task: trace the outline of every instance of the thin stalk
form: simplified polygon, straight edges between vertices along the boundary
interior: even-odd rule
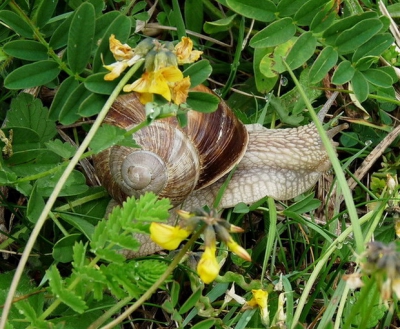
[[[364,241],[357,213],[350,189],[349,188],[339,161],[338,160],[333,146],[315,112],[302,87],[300,83],[286,62],[282,61],[290,74],[297,87],[313,120],[331,162],[337,178],[338,183],[341,188],[348,212],[351,223],[354,229],[354,238],[356,246],[356,253],[361,254],[364,249]]]
[[[295,329],[297,325],[301,315],[304,307],[309,297],[310,292],[314,285],[317,279],[320,272],[325,265],[329,260],[332,254],[337,248],[338,245],[342,244],[349,235],[353,233],[354,234],[354,226],[349,226],[346,230],[341,233],[337,239],[335,239],[322,257],[316,261],[315,269],[311,274],[303,291],[298,303],[296,311],[294,315],[291,329]],[[359,226],[370,220],[375,213],[371,211],[362,217],[359,221]]]
[[[0,329],[5,329],[6,322],[16,290],[29,256],[32,250],[36,240],[61,190],[69,176],[79,161],[92,140],[104,119],[109,109],[119,94],[123,87],[138,69],[142,64],[144,60],[142,59],[135,64],[120,81],[102,108],[86,137],[78,149],[76,153],[60,178],[48,200],[31,234],[21,258],[12,281],[10,288],[4,307],[0,324]]]

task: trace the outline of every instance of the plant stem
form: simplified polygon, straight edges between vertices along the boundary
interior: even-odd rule
[[[147,299],[151,297],[156,290],[164,283],[168,277],[180,262],[190,248],[200,236],[204,229],[205,228],[200,228],[196,233],[192,235],[190,239],[183,247],[180,251],[174,258],[164,273],[160,277],[139,299],[117,318],[102,328],[103,329],[110,329],[114,328],[119,324],[133,312],[141,306]],[[102,316],[88,327],[88,329],[96,329],[107,319]],[[118,303],[122,308],[124,300],[122,300]]]
[[[76,153],[60,178],[48,200],[36,224],[26,245],[12,281],[10,288],[4,307],[0,324],[0,329],[5,329],[6,322],[17,287],[28,259],[29,255],[32,250],[36,240],[60,192],[66,181],[90,143],[105,117],[109,109],[119,94],[123,87],[143,63],[144,59],[141,59],[128,71],[118,84],[102,108],[86,137],[78,149]]]

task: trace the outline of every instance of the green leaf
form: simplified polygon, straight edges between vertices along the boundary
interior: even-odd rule
[[[331,26],[334,21],[336,17],[336,13],[332,8],[333,2],[326,4],[324,9],[319,11],[312,20],[311,24],[310,25],[310,30],[314,32],[315,33],[320,33],[322,32]]]
[[[86,303],[78,296],[77,296],[72,292],[63,287],[63,281],[59,272],[57,268],[53,264],[46,272],[47,278],[48,276],[50,288],[55,297],[71,308],[78,313],[83,313],[87,308]]]
[[[83,101],[91,95],[91,92],[85,88],[84,84],[80,84],[67,96],[69,96],[66,101],[63,105],[59,117],[59,121],[66,125],[73,123],[81,117],[78,113],[79,107]]]
[[[31,223],[36,223],[45,206],[45,203],[42,197],[38,192],[37,189],[37,184],[35,184],[31,192],[31,194],[29,198],[27,209],[27,216]]]
[[[293,37],[296,31],[296,28],[291,18],[286,17],[272,23],[265,28],[254,35],[250,41],[250,46],[256,48],[274,47],[287,41]]]
[[[62,219],[74,227],[81,232],[89,239],[91,238],[95,229],[94,225],[93,225],[86,220],[82,219],[80,216],[67,214],[65,213],[61,213],[60,216]]]
[[[210,76],[212,72],[212,68],[208,60],[201,60],[195,63],[194,63],[188,67],[182,72],[185,77],[189,75],[191,84],[190,88],[193,88],[198,85],[202,83]]]
[[[278,80],[278,75],[276,74],[269,78],[265,76],[261,69],[262,65],[261,60],[266,56],[270,55],[271,50],[267,48],[256,48],[254,52],[253,68],[255,79],[256,86],[257,90],[261,93],[265,93],[270,91],[274,86]]]
[[[99,72],[101,73],[96,73],[91,75],[84,81],[85,88],[94,93],[105,95],[110,95],[113,91],[119,82],[120,79],[116,79],[112,81],[106,81],[104,80],[104,76],[110,72]]]
[[[76,148],[69,143],[65,142],[63,143],[61,140],[57,139],[56,140],[52,140],[45,143],[46,147],[51,151],[65,159],[69,159],[70,158],[75,154],[76,150]]]
[[[272,22],[275,18],[276,6],[272,1],[266,0],[261,1],[253,0],[227,0],[227,5],[233,10],[241,15],[258,21],[265,22]]]
[[[93,60],[93,72],[98,73],[103,67],[103,63],[108,64],[115,62],[113,55],[109,50],[109,38],[113,33],[117,39],[123,43],[126,41],[130,34],[131,28],[131,19],[121,14],[109,23],[106,27],[105,32],[101,35],[96,34],[96,40],[100,40],[98,47]]]
[[[204,14],[203,3],[202,1],[194,0],[186,0],[184,4],[184,14],[186,26],[187,29],[201,34],[204,21]],[[190,37],[193,38],[193,36]]]
[[[26,40],[16,40],[6,43],[3,48],[4,52],[11,56],[22,59],[30,61],[37,61],[44,60],[48,59],[47,47],[36,41]]]
[[[55,9],[57,6],[58,0],[46,1],[48,0],[42,0],[40,1],[36,1],[35,5],[39,4],[34,13],[32,20],[39,28],[41,28],[49,21],[53,14]]]
[[[369,92],[369,88],[368,83],[364,75],[360,71],[356,70],[352,79],[351,80],[352,88],[353,90],[355,95],[360,103],[366,100],[368,96]]]
[[[68,34],[75,12],[74,13],[70,13],[70,14],[57,28],[52,34],[49,44],[50,47],[55,50],[59,49],[67,45],[68,41]]]
[[[376,12],[370,11],[364,13],[360,15],[355,15],[341,19],[334,23],[328,28],[324,32],[322,36],[327,44],[334,46],[337,38],[342,32],[355,26],[357,23],[367,19],[374,18],[378,18]]]
[[[375,34],[379,32],[383,25],[379,19],[367,19],[358,23],[353,27],[341,33],[336,40],[335,44],[340,54],[345,54],[354,52],[354,49],[356,49],[372,38]]]
[[[304,3],[304,0],[280,0],[277,6],[277,12],[279,17],[293,16]]]
[[[80,105],[78,109],[78,114],[83,117],[89,117],[98,114],[101,110],[106,102],[107,98],[105,96],[97,94],[92,94],[84,100]]]
[[[345,83],[349,81],[353,78],[355,70],[355,69],[350,61],[345,60],[340,63],[337,67],[332,77],[332,83],[336,85],[340,85]]]
[[[93,5],[88,2],[84,2],[76,11],[71,23],[68,36],[67,53],[68,63],[72,71],[78,74],[84,70],[88,63],[91,53],[95,28],[95,13]]]
[[[56,78],[60,72],[60,68],[56,62],[52,60],[44,60],[22,66],[16,69],[9,74],[4,81],[5,87],[9,89],[26,89],[47,84]]]
[[[90,144],[91,150],[96,154],[110,147],[115,145],[119,142],[125,139],[125,136],[126,130],[113,125],[105,124],[100,127],[95,136],[92,140]]]
[[[237,15],[235,14],[230,16],[211,22],[205,22],[203,27],[204,31],[208,34],[213,34],[226,31],[230,29],[232,27],[234,19]]]
[[[370,83],[379,87],[386,88],[392,86],[393,82],[391,76],[387,73],[379,69],[368,69],[370,70],[363,71],[363,75]]]
[[[0,21],[4,22],[4,23],[17,33],[23,37],[29,38],[33,38],[33,32],[30,26],[19,16],[13,12],[11,11],[5,10],[1,10],[0,13]]]
[[[210,318],[212,319],[207,319],[199,322],[195,324],[192,328],[193,329],[209,329],[214,327],[216,322],[216,319]]]
[[[179,310],[179,314],[183,314],[187,312],[194,307],[199,300],[200,297],[202,293],[202,287],[199,287],[188,297],[187,298],[183,305],[181,306]]]
[[[321,204],[320,200],[314,198],[313,194],[310,194],[303,199],[291,205],[287,208],[284,210],[286,211],[298,213],[298,214],[307,213],[318,208]]]
[[[357,62],[359,60],[363,57],[372,56],[378,56],[382,54],[386,49],[388,49],[393,42],[393,38],[391,34],[387,33],[379,34],[374,36],[364,44],[357,48],[353,55],[352,60],[353,62]]]
[[[189,92],[189,96],[187,99],[187,103],[189,107],[196,111],[206,113],[210,113],[215,111],[218,107],[220,100],[218,97],[211,94],[200,92]]]
[[[49,118],[53,120],[58,120],[61,112],[66,103],[68,98],[70,97],[73,92],[79,85],[78,81],[73,77],[71,76],[64,80],[60,85],[54,98],[49,111]]]
[[[306,2],[299,8],[294,17],[294,20],[298,26],[309,26],[316,15],[321,11],[321,7],[325,5],[328,1],[329,0],[310,0]]]
[[[293,46],[286,58],[286,61],[290,68],[293,70],[299,67],[305,63],[314,53],[317,45],[317,39],[313,36],[312,32],[306,32],[299,37]]]
[[[73,259],[73,245],[74,247],[76,241],[82,236],[80,233],[74,233],[76,234],[71,234],[62,238],[56,242],[53,248],[52,255],[55,261],[57,261],[63,263],[68,263],[72,261]]]
[[[42,106],[41,101],[30,94],[22,93],[12,100],[10,109],[7,114],[7,118],[6,127],[21,127],[30,128],[38,134],[40,143],[43,143],[53,138],[57,133],[55,122],[47,119],[48,115],[48,110]]]
[[[273,52],[273,56],[266,54],[262,59],[260,63],[260,69],[263,74],[267,77],[278,77],[280,73],[286,72],[286,68],[282,60],[287,57],[287,53],[288,54],[292,48],[296,40],[293,38],[286,42],[275,47]]]
[[[121,264],[125,261],[125,257],[121,254],[116,252],[115,250],[103,249],[98,249],[95,251],[96,255],[109,262],[117,264]]]
[[[312,83],[316,83],[320,81],[324,78],[331,68],[332,68],[336,65],[338,58],[338,54],[334,48],[330,46],[324,48],[314,62],[309,72],[310,82]]]
[[[366,56],[368,57],[363,57],[354,64],[353,62],[353,66],[356,67],[354,68],[360,71],[364,71],[370,68],[372,64],[374,64],[378,62],[379,58],[378,56]]]
[[[76,170],[74,170],[69,177],[63,187],[59,195],[60,196],[66,196],[75,195],[83,193],[88,190],[88,186],[86,184],[86,179],[84,175],[80,172]],[[62,169],[56,173],[56,174],[42,178],[37,179],[37,187],[38,193],[44,197],[50,196],[53,191],[55,186],[59,180],[62,174]]]

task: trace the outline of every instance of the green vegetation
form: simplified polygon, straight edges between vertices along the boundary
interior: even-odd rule
[[[400,1],[316,0],[162,0],[158,1],[90,0],[3,0],[0,4],[0,149],[0,323],[0,329],[24,328],[293,328],[400,328],[398,300],[400,296],[400,201],[398,175],[400,164],[399,110],[400,38],[396,23],[400,18]],[[188,106],[205,113],[217,109],[217,96],[187,90],[204,83],[222,97],[244,124],[259,123],[274,129],[296,127],[314,122],[331,159],[333,169],[325,174],[313,189],[286,202],[265,198],[251,205],[239,204],[231,209],[202,211],[194,216],[181,211],[186,227],[164,226],[170,216],[171,202],[150,193],[128,200],[105,215],[111,196],[97,183],[91,157],[113,145],[136,146],[130,135],[162,118],[174,116],[184,126]],[[127,90],[141,93],[141,102],[149,101],[145,120],[128,132],[121,128],[100,125],[117,96]],[[171,234],[173,251],[132,258],[125,256],[143,246],[133,233],[156,235]],[[334,90],[340,92],[322,127],[315,114]],[[338,157],[324,131],[340,122],[350,124],[336,139]],[[184,36],[193,40],[193,49],[185,44]]]

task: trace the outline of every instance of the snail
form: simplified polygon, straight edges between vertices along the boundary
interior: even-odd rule
[[[190,110],[188,114],[188,125],[182,129],[175,117],[158,120],[134,134],[133,138],[142,148],[130,148],[122,146],[114,146],[94,156],[95,170],[102,184],[116,201],[121,203],[129,196],[139,196],[147,191],[152,191],[162,197],[169,197],[174,206],[184,204],[185,210],[207,205],[212,206],[215,198],[228,173],[237,166],[225,190],[219,205],[220,208],[230,208],[241,202],[250,204],[266,196],[279,200],[290,199],[310,189],[331,166],[330,161],[314,124],[310,124],[297,128],[269,129],[257,124],[243,126],[222,99],[216,112],[207,114]],[[145,119],[144,107],[134,93],[118,96],[104,122],[129,130]],[[321,121],[334,100],[335,94],[318,114]],[[327,132],[331,138],[344,127],[338,126]],[[199,86],[196,91],[211,92],[207,87]]]

